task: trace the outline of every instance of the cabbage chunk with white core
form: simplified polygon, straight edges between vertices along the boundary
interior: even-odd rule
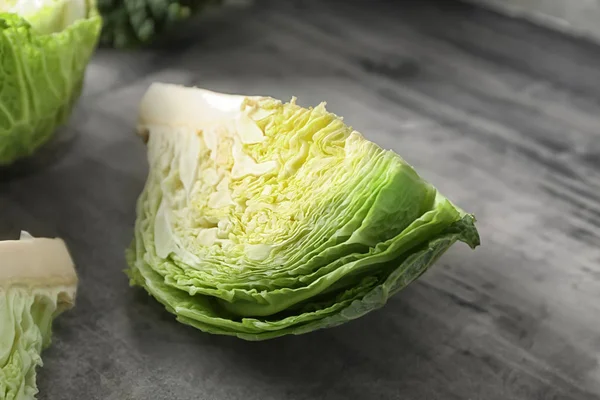
[[[388,298],[418,277],[458,239],[474,248],[479,242],[473,216],[461,211],[422,178],[399,156],[368,141],[321,105],[304,109],[292,101],[286,104],[269,97],[229,95],[157,82],[150,87],[139,105],[139,132],[146,138],[149,167],[147,182],[138,201],[134,239],[127,253],[131,283],[142,286],[182,322],[211,333],[233,335],[249,340],[261,340],[288,334],[299,334],[344,323],[384,305]]]
[[[41,351],[51,344],[52,321],[60,314],[74,305],[78,280],[71,257],[63,241],[59,239],[34,238],[26,232],[22,232],[20,240],[0,242],[0,398],[7,400],[23,400],[34,399],[38,392],[36,382],[36,367],[42,366]]]
[[[0,0],[0,165],[6,165],[29,155],[52,138],[57,128],[67,122],[74,104],[80,96],[86,67],[98,41],[102,23],[96,9],[94,0]]]

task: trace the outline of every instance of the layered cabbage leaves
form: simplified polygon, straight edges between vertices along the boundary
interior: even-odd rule
[[[156,83],[149,88],[140,105],[139,131],[147,141],[149,169],[147,182],[138,200],[134,239],[127,254],[131,284],[142,286],[182,322],[209,333],[237,336],[249,340],[262,340],[289,334],[300,334],[345,323],[383,306],[390,297],[420,276],[457,240],[474,248],[480,243],[473,216],[460,210],[421,177],[399,155],[379,147],[345,124],[341,118],[327,111],[324,104],[309,109],[267,97],[228,95],[200,89]]]
[[[19,241],[0,241],[0,399],[9,400],[32,400],[38,392],[36,381],[36,368],[42,365],[41,351],[50,345],[53,320],[60,314],[74,305],[77,286],[77,277],[68,251],[63,241],[59,239],[34,238],[24,231]]]
[[[98,0],[98,8],[103,18],[103,27],[100,41],[104,45],[119,48],[129,48],[146,46],[164,37],[179,24],[201,12],[205,8],[215,3],[220,3],[221,0]]]

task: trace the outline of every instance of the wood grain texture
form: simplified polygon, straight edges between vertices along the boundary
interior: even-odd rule
[[[600,73],[600,48],[472,7],[448,1],[272,1],[230,9],[184,28],[175,40],[160,48],[130,53],[99,50],[89,68],[85,92],[67,129],[78,137],[64,157],[41,171],[0,184],[0,235],[6,238],[24,228],[36,235],[59,235],[68,242],[82,279],[77,308],[57,320],[54,345],[44,355],[45,365],[40,374],[41,399],[430,399],[535,400],[600,398]],[[385,308],[339,328],[256,344],[207,335],[178,323],[141,290],[128,288],[123,253],[132,236],[135,201],[143,186],[147,170],[144,144],[133,134],[137,102],[152,81],[195,85],[215,90],[299,99],[301,105],[315,105],[322,101],[368,138],[399,153],[448,197],[478,217],[483,244],[475,252],[457,245],[418,281],[394,297]]]

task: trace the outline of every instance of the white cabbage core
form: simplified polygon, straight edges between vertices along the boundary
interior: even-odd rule
[[[7,288],[14,285],[28,287],[57,287],[62,288],[66,302],[72,303],[75,295],[78,280],[73,261],[65,244],[61,239],[35,238],[26,231],[22,231],[19,240],[0,241],[0,288]]]

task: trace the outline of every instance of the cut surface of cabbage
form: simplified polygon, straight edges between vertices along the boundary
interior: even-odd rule
[[[20,240],[8,241],[0,241],[0,398],[8,400],[32,400],[38,392],[36,381],[36,368],[43,365],[41,355],[42,350],[51,344],[52,321],[60,314],[74,305],[78,280],[71,257],[62,239],[34,238],[26,232],[22,232]]]
[[[146,185],[138,201],[135,238],[128,253],[132,283],[142,285],[182,321],[209,332],[234,335],[251,341],[338,325],[384,305],[390,296],[423,273],[454,241],[461,240],[474,247],[479,243],[473,217],[454,206],[398,155],[370,142],[321,105],[309,109],[267,97],[232,95],[156,82],[149,88],[140,105],[138,132],[147,140],[149,171]]]

